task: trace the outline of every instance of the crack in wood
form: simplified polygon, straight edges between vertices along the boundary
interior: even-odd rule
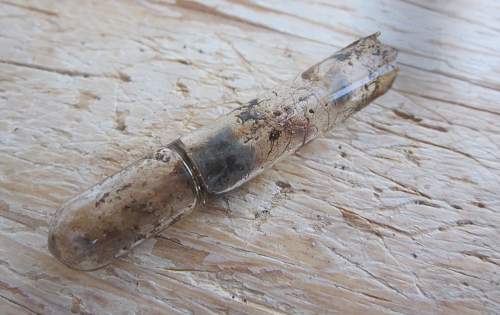
[[[113,79],[118,80],[124,82],[130,82],[131,78],[127,74],[120,72],[117,74],[96,74],[92,73],[66,69],[54,68],[46,66],[34,64],[25,63],[16,61],[0,59],[0,63],[15,66],[42,71],[73,77],[92,78],[102,78]]]

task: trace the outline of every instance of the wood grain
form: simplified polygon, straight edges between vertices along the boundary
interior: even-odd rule
[[[498,194],[500,179],[500,88],[499,3],[492,1],[417,1],[413,0],[341,1],[154,0],[134,1],[30,1],[0,0],[0,313],[4,314],[65,314],[69,312],[85,314],[244,314],[419,313],[494,314],[500,312],[500,205]],[[49,255],[46,242],[49,218],[63,201],[154,149],[238,106],[263,89],[288,79],[351,41],[379,30],[383,41],[400,49],[400,75],[392,91],[353,117],[346,125],[311,143],[252,182],[185,219],[116,264],[96,272],[85,273],[68,270]]]

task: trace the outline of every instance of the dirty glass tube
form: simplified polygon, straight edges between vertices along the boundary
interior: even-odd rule
[[[391,87],[398,71],[396,64],[397,51],[379,42],[378,33],[357,41],[303,72],[293,80],[278,86],[206,126],[184,136],[152,155],[136,162],[63,204],[54,217],[51,223],[48,242],[50,251],[61,261],[70,267],[83,270],[93,270],[105,265],[192,211],[196,205],[203,205],[207,195],[224,193],[237,187],[254,177],[287,155],[294,152],[311,140],[330,130],[383,94]]]

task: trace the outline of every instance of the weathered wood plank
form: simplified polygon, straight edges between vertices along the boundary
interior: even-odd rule
[[[382,313],[497,313],[500,308],[500,256],[498,242],[500,235],[499,163],[500,63],[497,37],[500,29],[495,2],[456,1],[452,6],[432,1],[397,0],[368,2],[310,1],[103,1],[97,2],[0,0],[0,293],[2,313],[158,313]],[[182,221],[113,266],[91,273],[74,272],[58,264],[47,252],[46,241],[49,217],[61,202],[136,159],[149,150],[203,124],[245,102],[262,89],[286,79],[350,41],[378,30],[383,31],[383,40],[401,50],[401,74],[392,91],[351,119],[345,126],[307,146],[255,180]]]

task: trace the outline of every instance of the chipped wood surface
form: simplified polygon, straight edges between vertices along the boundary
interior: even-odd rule
[[[2,314],[36,313],[53,314],[80,313],[84,314],[243,313],[261,314],[392,313],[421,313],[492,314],[500,312],[500,204],[498,194],[500,179],[500,89],[499,4],[493,1],[454,1],[449,4],[427,0],[333,1],[205,1],[28,1],[0,0],[0,309]],[[344,45],[377,30],[383,31],[382,41],[399,49],[401,71],[393,90],[326,137],[318,139],[240,189],[212,202],[205,210],[196,212],[115,264],[97,272],[85,273],[68,270],[49,255],[46,242],[49,218],[63,201],[152,150],[240,105],[265,88],[286,80]]]

